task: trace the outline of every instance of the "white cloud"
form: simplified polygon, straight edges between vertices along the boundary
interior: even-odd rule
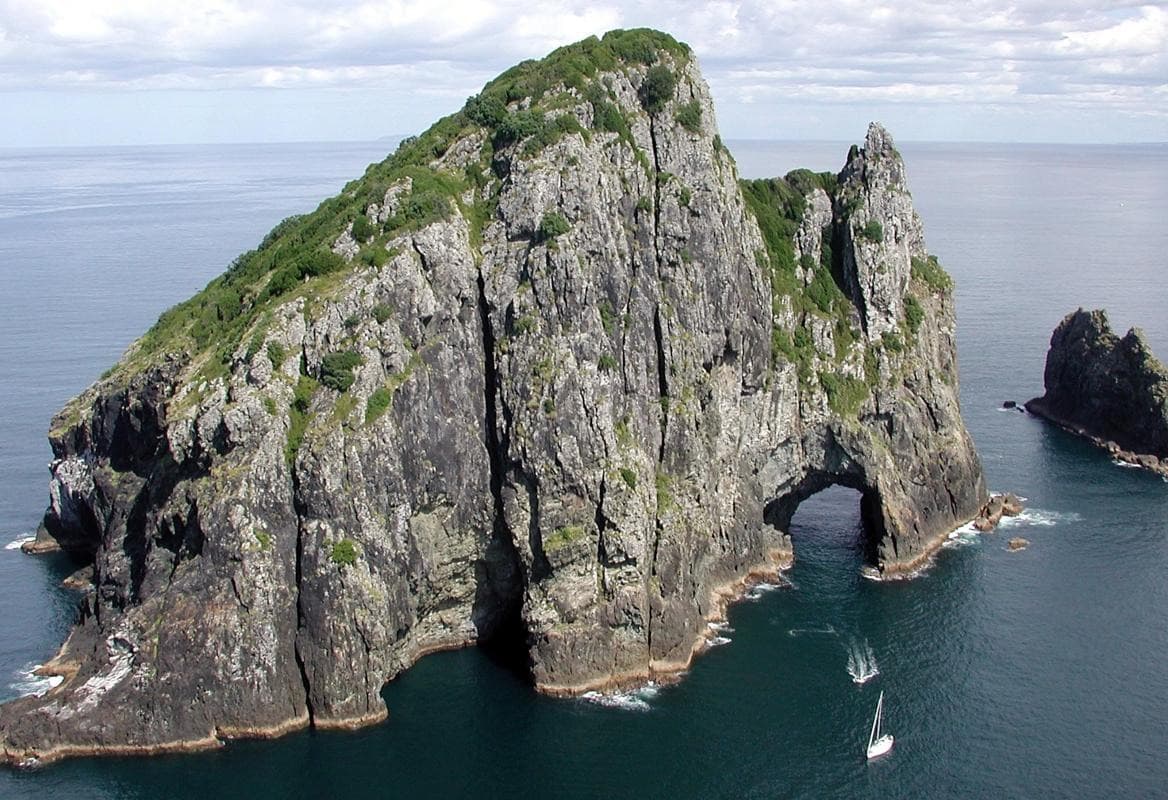
[[[749,0],[696,3],[679,0],[600,0],[594,3],[448,0],[442,4],[400,0],[185,0],[176,4],[145,0],[0,0],[0,90],[70,90],[362,88],[460,98],[512,63],[612,27],[650,26],[668,30],[693,46],[721,102],[756,103],[789,100],[933,105],[1034,104],[1168,119],[1168,12],[1162,3],[1085,0]]]

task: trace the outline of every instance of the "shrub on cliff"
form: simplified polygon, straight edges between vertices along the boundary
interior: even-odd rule
[[[361,362],[361,357],[355,351],[340,351],[327,354],[322,359],[321,375],[320,382],[325,386],[342,393],[347,391],[355,380],[353,371]]]

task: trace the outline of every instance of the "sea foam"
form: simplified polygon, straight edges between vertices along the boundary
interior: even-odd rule
[[[14,540],[8,543],[4,546],[4,550],[18,550],[23,545],[30,542],[35,541],[35,535],[25,535]]]
[[[63,682],[63,676],[41,676],[34,673],[42,665],[36,664],[29,664],[16,672],[17,679],[9,684],[10,688],[18,692],[23,696],[31,696],[40,697]]]

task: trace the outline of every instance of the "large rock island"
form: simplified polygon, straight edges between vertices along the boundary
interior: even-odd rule
[[[1104,310],[1086,311],[1080,308],[1063,319],[1052,334],[1044,372],[1045,395],[1026,402],[1026,409],[1086,438],[1107,449],[1117,458],[1168,475],[1168,369],[1152,353],[1141,330],[1134,328],[1121,338],[1112,332]]]
[[[800,501],[834,482],[861,490],[868,565],[890,575],[917,567],[952,529],[974,517],[987,501],[981,465],[959,411],[951,281],[927,250],[899,155],[885,130],[874,124],[838,175],[800,170],[772,180],[742,181],[718,131],[708,89],[689,48],[658,32],[618,30],[519,65],[310,214],[287,220],[197,296],[167,312],[110,372],[54,419],[51,499],[39,545],[62,547],[94,563],[78,624],[47,669],[65,677],[53,692],[0,707],[0,742],[9,761],[98,752],[150,752],[212,746],[227,737],[362,724],[387,716],[380,688],[425,653],[511,635],[538,690],[564,695],[659,677],[683,669],[726,600],[751,573],[781,568],[793,557],[787,526]]]

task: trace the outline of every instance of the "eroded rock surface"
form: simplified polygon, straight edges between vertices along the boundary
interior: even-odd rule
[[[303,725],[348,726],[384,717],[380,688],[425,653],[518,630],[538,689],[566,694],[660,676],[684,667],[730,588],[754,571],[780,568],[793,557],[787,527],[800,500],[835,482],[862,491],[869,564],[886,572],[912,568],[987,503],[981,466],[959,411],[953,299],[948,278],[926,250],[899,156],[885,130],[873,124],[838,176],[797,171],[780,180],[742,182],[718,134],[709,91],[688,48],[659,33],[619,32],[520,65],[311,215],[287,221],[199,296],[163,317],[114,370],[54,419],[51,503],[40,539],[92,557],[95,569],[78,624],[49,669],[67,677],[53,692],[0,707],[0,735],[8,759],[206,746],[225,736],[274,734]]]
[[[1079,309],[1063,319],[1052,335],[1044,373],[1045,394],[1026,403],[1027,410],[1088,438],[1122,460],[1168,475],[1168,368],[1154,356],[1140,329],[1134,328],[1121,338],[1112,332],[1105,311]]]

